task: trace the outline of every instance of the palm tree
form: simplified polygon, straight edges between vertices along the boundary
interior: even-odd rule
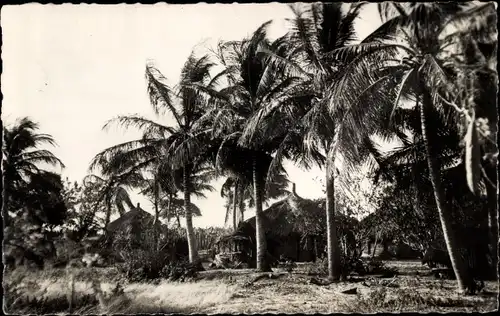
[[[133,126],[143,130],[144,134],[142,139],[128,142],[111,147],[98,154],[94,159],[92,166],[105,165],[108,160],[119,152],[123,152],[122,158],[116,160],[120,162],[133,165],[138,169],[152,171],[151,167],[172,169],[176,172],[182,174],[187,237],[189,246],[189,260],[193,263],[198,263],[198,256],[192,223],[191,196],[193,189],[191,178],[192,174],[199,168],[207,164],[204,153],[210,143],[209,134],[210,130],[196,123],[204,112],[207,100],[192,87],[195,86],[205,86],[210,87],[210,76],[209,72],[213,64],[209,61],[208,55],[197,59],[192,52],[182,69],[180,83],[173,89],[168,86],[165,78],[158,69],[151,65],[146,66],[146,76],[151,103],[156,114],[170,114],[174,122],[174,126],[164,125],[140,116],[122,116],[108,122],[105,127],[112,123],[118,123],[125,127]]]
[[[98,198],[93,207],[95,211],[89,213],[89,220],[91,221],[96,212],[102,205],[105,211],[104,231],[106,232],[109,224],[112,213],[116,210],[121,217],[125,212],[123,204],[126,204],[129,209],[134,209],[135,207],[131,201],[130,197],[127,190],[135,187],[136,184],[127,179],[124,177],[112,176],[109,178],[100,177],[94,174],[90,174],[85,177],[83,181],[84,182],[84,186],[89,187],[93,186],[98,188]],[[130,181],[127,183],[126,180]]]
[[[225,78],[228,85],[218,91],[203,90],[212,98],[214,106],[205,115],[203,119],[213,130],[212,137],[219,142],[220,146],[216,157],[216,169],[229,174],[235,179],[251,179],[256,212],[256,227],[257,269],[261,271],[269,271],[270,267],[266,259],[267,252],[262,210],[263,196],[266,184],[268,185],[273,181],[265,181],[272,158],[271,154],[277,146],[279,139],[271,135],[255,138],[248,133],[253,123],[250,119],[268,104],[276,102],[294,82],[296,78],[285,79],[279,69],[272,64],[263,52],[276,50],[283,42],[285,38],[280,38],[272,43],[267,39],[267,28],[272,21],[268,21],[261,26],[248,38],[239,41],[220,43],[216,55],[224,69],[220,74],[221,78]],[[281,170],[282,166],[275,166],[274,170]]]
[[[164,170],[162,173],[156,176],[160,184],[156,196],[159,197],[158,201],[160,210],[158,214],[161,214],[168,219],[172,217],[177,218],[179,228],[180,226],[180,222],[179,218],[185,216],[185,213],[183,209],[179,209],[182,205],[177,198],[177,192],[184,192],[183,174],[182,170],[172,170],[168,171]],[[191,190],[190,194],[198,198],[206,198],[205,191],[213,192],[215,188],[209,184],[215,177],[215,172],[212,167],[199,164],[191,173],[189,181],[191,184]],[[192,216],[202,216],[199,208],[191,202]],[[151,185],[146,187],[141,193],[152,196],[153,192]],[[163,193],[162,197],[159,196]]]
[[[50,151],[46,149],[38,149],[44,145],[56,146],[56,143],[51,135],[38,133],[39,124],[33,121],[29,117],[24,117],[16,122],[12,127],[3,127],[4,140],[2,148],[3,159],[2,162],[5,191],[2,208],[2,215],[4,219],[4,227],[9,226],[9,212],[17,212],[26,202],[23,192],[29,193],[22,188],[27,188],[35,176],[48,177],[45,181],[52,183],[51,178],[53,173],[47,172],[39,165],[42,164],[64,168],[64,164]]]
[[[184,200],[178,198],[173,194],[171,197],[160,200],[160,216],[166,219],[168,224],[172,218],[176,219],[177,227],[181,228],[180,218],[185,216],[184,205]],[[202,216],[201,211],[195,204],[191,202],[190,207],[192,211],[192,216],[197,217]]]
[[[449,26],[453,24],[460,30],[464,28],[457,22],[470,21],[473,16],[484,21],[484,17],[493,14],[491,4],[483,5],[464,11],[464,5],[460,3],[436,3],[430,4],[414,3],[403,6],[397,3],[390,3],[397,11],[397,15],[382,25],[369,40],[374,41],[336,50],[335,54],[347,56],[363,52],[358,58],[349,64],[350,71],[341,79],[339,84],[331,91],[332,109],[336,117],[342,117],[341,112],[357,113],[357,115],[350,115],[343,119],[343,124],[356,126],[364,137],[372,131],[366,133],[367,129],[363,125],[369,118],[375,124],[386,127],[394,118],[395,109],[402,105],[402,101],[412,104],[419,110],[422,136],[428,168],[440,220],[447,247],[461,292],[472,287],[472,280],[468,274],[463,261],[457,251],[456,237],[450,226],[451,220],[449,211],[444,198],[440,175],[441,165],[436,158],[439,154],[436,150],[436,146],[431,140],[428,118],[432,111],[436,110],[447,119],[447,124],[457,124],[457,109],[462,112],[461,108],[452,106],[452,96],[456,96],[459,103],[468,104],[467,91],[460,91],[457,81],[460,77],[448,58],[454,54],[449,50],[451,46],[461,31],[445,34],[450,30]],[[389,52],[392,58],[383,58],[374,64],[367,61],[374,58],[373,53]],[[471,29],[492,29],[482,23],[468,24]],[[404,39],[404,43],[386,42],[396,35]],[[363,103],[369,100],[371,107],[363,107]],[[398,63],[395,59],[396,54],[403,58]],[[385,43],[375,40],[384,36]],[[477,177],[473,177],[474,186],[477,184]],[[361,94],[352,92],[361,91]],[[466,108],[471,108],[469,103]]]
[[[253,191],[253,184],[252,179],[246,179],[243,177],[234,176],[232,177],[228,177],[221,187],[221,197],[226,198],[227,204],[233,207],[226,207],[225,225],[228,223],[231,213],[233,217],[233,229],[236,230],[240,222],[244,220],[244,214],[246,203],[250,208],[255,206]],[[263,195],[263,201],[264,203],[270,200],[280,198],[288,193],[287,188],[289,182],[285,174],[281,173],[272,181],[265,188]]]
[[[460,43],[464,53],[461,59],[457,59],[457,67],[463,71],[472,81],[473,88],[476,92],[473,96],[475,107],[475,116],[479,119],[475,120],[478,124],[485,142],[478,144],[482,141],[476,137],[473,139],[469,138],[473,143],[477,155],[478,148],[481,147],[480,151],[484,153],[481,163],[481,178],[485,179],[488,200],[490,205],[488,209],[488,219],[490,230],[491,255],[495,268],[498,264],[498,251],[497,247],[498,235],[497,190],[497,162],[498,150],[496,137],[497,133],[498,113],[496,105],[498,74],[496,70],[497,51],[498,41],[495,30],[491,32],[469,32],[465,31],[461,32]],[[490,15],[491,20],[489,25],[494,28],[496,24],[496,16]],[[471,132],[470,136],[478,136],[473,134]],[[470,145],[468,147],[472,149]]]
[[[435,207],[433,199],[433,190],[430,179],[425,175],[429,175],[425,146],[422,135],[419,110],[414,108],[408,109],[396,109],[394,116],[394,123],[392,127],[394,136],[398,143],[393,149],[383,152],[371,141],[367,142],[366,146],[370,147],[375,161],[374,172],[374,181],[377,182],[384,178],[393,183],[400,192],[410,196],[416,217],[423,216],[427,206]],[[477,203],[480,199],[474,196],[464,185],[460,186],[459,183],[464,183],[465,177],[465,168],[461,175],[455,173],[458,168],[463,167],[464,150],[460,146],[460,133],[458,126],[447,124],[435,109],[431,109],[427,117],[428,129],[430,134],[435,135],[435,150],[438,155],[434,158],[439,161],[442,169],[441,173],[447,201],[456,205],[455,210],[461,209],[471,202]],[[459,222],[459,214],[455,211],[453,217],[455,222]],[[485,188],[487,184],[484,178],[480,187]]]
[[[340,137],[336,131],[338,128],[328,112],[326,92],[344,70],[344,62],[332,57],[332,51],[346,46],[355,40],[354,21],[358,15],[362,5],[352,5],[348,12],[344,14],[340,4],[311,4],[305,9],[298,6],[290,6],[295,16],[289,21],[293,25],[276,52],[266,52],[272,64],[287,75],[287,79],[294,83],[281,104],[272,103],[254,116],[255,120],[248,130],[248,134],[253,134],[258,130],[274,130],[270,133],[277,133],[281,141],[274,152],[273,167],[284,159],[299,161],[308,168],[312,162],[325,167],[327,204],[326,208],[329,271],[328,276],[331,281],[340,279],[340,254],[335,225],[335,206],[334,187],[335,159],[337,147],[343,149],[347,143],[352,141],[351,135]],[[305,148],[306,157],[302,154]],[[276,121],[279,125],[276,129]]]

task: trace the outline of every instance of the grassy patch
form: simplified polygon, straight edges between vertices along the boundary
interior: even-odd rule
[[[486,282],[487,294],[465,297],[457,294],[455,281],[449,280],[438,280],[428,276],[401,274],[392,278],[382,278],[374,276],[362,277],[355,282],[340,282],[325,286],[320,286],[308,283],[311,277],[302,272],[287,273],[276,279],[265,278],[252,283],[247,282],[259,275],[252,270],[215,270],[201,272],[195,282],[181,282],[161,281],[157,283],[136,283],[128,282],[113,269],[73,269],[76,281],[75,286],[74,313],[81,314],[117,313],[121,314],[156,313],[341,313],[355,312],[357,313],[434,311],[438,312],[471,311],[485,312],[495,310],[497,305],[498,282]],[[4,277],[5,296],[6,312],[18,314],[30,314],[67,313],[69,307],[66,295],[69,287],[69,279],[64,269],[58,270],[35,271],[19,270]],[[90,282],[91,278],[102,281],[100,286],[104,299],[104,308],[99,302]],[[406,272],[412,272],[412,264],[390,262],[391,265]],[[357,288],[357,294],[351,295],[342,293],[345,289]],[[118,283],[124,289],[118,293],[113,290]],[[413,271],[422,268],[419,263],[413,263]]]

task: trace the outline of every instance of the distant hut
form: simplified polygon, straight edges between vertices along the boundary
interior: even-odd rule
[[[151,227],[155,217],[140,207],[140,203],[137,203],[137,207],[134,208],[127,212],[125,212],[117,219],[109,224],[107,228],[107,233],[114,233],[118,231],[125,232],[133,229],[135,225],[139,224],[140,226],[147,227]]]
[[[411,247],[411,246],[400,240],[397,227],[389,221],[385,220],[383,216],[381,216],[381,210],[380,210],[370,214],[361,220],[360,227],[367,232],[364,242],[366,246],[365,248],[367,255],[374,258],[385,259],[395,258],[398,259],[416,259],[421,256],[421,252]]]
[[[268,255],[272,261],[282,257],[286,257],[298,262],[310,262],[322,257],[325,253],[326,241],[325,199],[311,200],[302,198],[295,192],[295,184],[292,184],[292,190],[287,198],[273,204],[263,212],[263,222],[266,233]],[[255,216],[240,223],[237,230],[232,234],[221,238],[218,244],[220,250],[235,250],[239,252],[245,252],[245,257],[250,259],[250,266],[254,265],[256,260],[255,245]],[[350,236],[346,238],[352,242],[354,237],[352,229],[358,220],[337,213],[338,231],[341,236]]]

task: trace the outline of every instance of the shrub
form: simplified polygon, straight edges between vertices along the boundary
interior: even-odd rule
[[[140,247],[130,241],[122,236],[118,236],[120,241],[115,248],[121,259],[122,263],[118,265],[121,272],[123,272],[128,280],[133,282],[158,280],[162,278],[173,280],[183,280],[192,276],[196,270],[185,262],[187,254],[187,242],[184,230],[172,229],[160,236],[159,246],[155,244],[152,231],[148,230],[141,232],[139,237],[141,241]]]
[[[198,275],[196,266],[186,261],[172,261],[163,267],[161,271],[160,276],[171,281],[179,281],[183,282],[194,278]]]
[[[163,252],[157,251],[150,251],[139,249],[129,249],[131,250],[121,252],[123,263],[116,265],[119,269],[126,277],[129,281],[136,282],[147,280],[154,280],[160,278],[163,267],[169,263],[169,259]]]
[[[368,261],[363,263],[365,267],[366,273],[367,274],[381,274],[383,278],[384,277],[392,277],[397,274],[397,269],[396,269],[392,267],[387,267],[383,261],[375,259],[372,259]]]

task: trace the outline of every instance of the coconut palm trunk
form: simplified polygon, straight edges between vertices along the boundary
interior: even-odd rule
[[[198,253],[197,251],[196,238],[194,231],[192,220],[192,211],[190,207],[191,202],[190,201],[190,183],[189,172],[187,164],[184,164],[183,184],[184,188],[184,204],[186,224],[186,232],[189,250],[189,259],[190,263],[195,264],[199,264]]]
[[[104,228],[105,234],[107,233],[110,222],[111,212],[111,206],[108,206],[106,211],[105,218]]]
[[[328,271],[328,279],[331,281],[339,280],[340,276],[340,254],[335,222],[335,207],[334,184],[334,174],[332,169],[333,161],[330,157],[327,162],[326,171],[326,208],[327,230],[327,249]]]
[[[172,203],[173,195],[172,193],[168,193],[168,201],[167,208],[165,216],[167,220],[167,222],[168,224],[171,218],[172,210]]]
[[[244,221],[244,208],[245,206],[244,195],[242,192],[240,195],[239,193],[238,205],[239,217],[239,221],[242,222]]]
[[[233,204],[233,228],[235,232],[237,230],[238,222],[237,224],[238,217],[237,219],[238,207],[238,191],[239,189],[238,180],[236,180],[234,185]]]
[[[5,232],[5,228],[10,226],[10,217],[8,213],[7,206],[8,205],[7,200],[9,197],[9,195],[8,194],[4,194],[3,197],[4,197],[2,200],[2,210],[3,224],[3,228]],[[6,189],[5,191],[7,191]]]
[[[421,79],[420,84],[422,88],[422,104],[420,104],[421,129],[426,152],[429,174],[433,189],[439,217],[441,224],[446,245],[451,262],[457,281],[460,292],[465,292],[469,287],[473,281],[470,276],[464,261],[460,255],[456,237],[451,225],[451,215],[446,205],[440,178],[438,162],[432,153],[430,141],[427,128],[426,115],[426,111],[432,104],[432,99],[430,93],[425,87],[425,83]]]
[[[155,248],[155,250],[159,250],[159,232],[158,228],[159,214],[159,189],[157,179],[155,174],[154,181],[154,201],[155,213],[153,225],[153,240]]]
[[[491,247],[491,255],[494,272],[493,274],[498,280],[498,242],[499,240],[497,204],[497,192],[496,187],[489,183],[487,183],[487,188],[488,210],[488,216],[489,236]],[[491,183],[497,183],[497,176],[495,168],[490,167],[487,174],[488,178],[493,182]]]
[[[255,210],[256,240],[256,256],[257,260],[256,265],[256,269],[259,271],[266,272],[271,270],[269,264],[266,259],[267,246],[264,225],[263,221],[262,198],[262,189],[260,185],[260,177],[257,166],[257,160],[254,156],[252,161],[254,189]]]
[[[378,245],[378,235],[379,234],[375,233],[375,238],[374,243],[372,247],[373,247],[371,257],[371,259],[374,259],[376,251],[376,249]]]

